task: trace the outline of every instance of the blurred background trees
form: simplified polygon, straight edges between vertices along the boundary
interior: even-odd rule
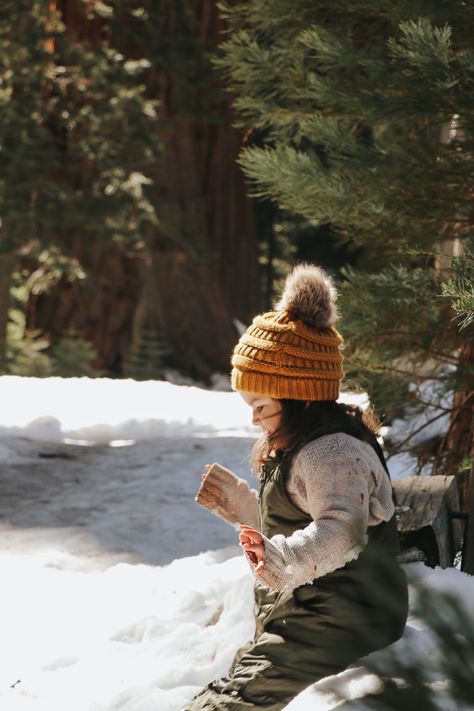
[[[258,310],[270,307],[279,281],[297,260],[317,261],[339,280],[348,382],[368,389],[383,419],[423,413],[422,427],[441,424],[421,449],[409,430],[405,439],[435,471],[468,471],[473,447],[473,158],[474,8],[471,2],[377,2],[256,0],[219,3],[214,0],[6,0],[0,9],[0,359],[3,373],[163,377],[172,369],[206,383],[214,372],[226,372],[238,331]]]
[[[127,256],[139,252],[144,233],[158,225],[155,194],[151,189],[150,171],[162,151],[155,129],[157,121],[156,100],[147,97],[145,83],[146,59],[135,59],[122,53],[111,43],[111,30],[84,4],[36,1],[2,4],[0,12],[0,50],[2,54],[2,108],[0,122],[1,148],[1,181],[0,200],[2,220],[0,235],[3,283],[17,286],[12,307],[23,316],[16,319],[15,347],[38,350],[37,332],[50,347],[73,329],[96,350],[99,364],[103,363],[104,340],[120,338],[124,323],[134,316],[126,280],[138,286],[137,268]],[[5,338],[6,302],[0,299],[0,340]],[[7,349],[5,368],[10,371],[17,369],[11,351]],[[37,372],[38,357],[31,360],[31,373]],[[28,352],[22,359],[24,374]]]
[[[2,285],[0,303],[0,329],[5,343],[6,317],[12,276],[25,287],[20,302],[18,288],[13,304],[16,313],[15,348],[4,353],[5,369],[13,373],[20,340],[31,356],[31,373],[44,373],[44,358],[63,336],[71,333],[88,342],[95,351],[94,366],[115,376],[160,374],[165,353],[173,366],[201,379],[227,367],[228,355],[237,335],[234,319],[247,320],[260,306],[254,207],[245,194],[244,179],[236,163],[241,134],[232,127],[230,106],[210,62],[224,24],[214,2],[110,2],[74,0],[38,1],[3,4],[1,9],[2,95],[1,141]],[[43,359],[34,354],[41,348]]]

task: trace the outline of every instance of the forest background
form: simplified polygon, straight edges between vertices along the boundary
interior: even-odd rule
[[[458,474],[462,508],[467,508],[474,441],[474,288],[473,233],[474,161],[474,4],[469,1],[381,1],[255,0],[224,3],[201,0],[4,0],[0,8],[0,368],[5,374],[190,379],[210,386],[216,373],[225,373],[240,327],[271,304],[282,278],[296,261],[316,261],[335,277],[340,292],[341,330],[345,339],[347,386],[367,389],[383,423],[424,413],[423,423],[396,443],[386,439],[388,451],[409,447],[417,453],[420,472]],[[431,437],[419,438],[435,421],[444,423]]]

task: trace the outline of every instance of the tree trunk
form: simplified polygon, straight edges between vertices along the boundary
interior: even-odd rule
[[[470,471],[469,503],[468,510],[468,519],[465,528],[465,532],[466,540],[464,546],[464,552],[462,564],[462,571],[474,576],[474,460],[473,460]]]
[[[8,316],[10,304],[10,298],[11,278],[15,262],[15,258],[12,254],[0,254],[0,370],[3,371],[5,366],[7,335]]]
[[[470,476],[469,470],[460,471],[460,464],[470,456],[474,456],[474,391],[472,387],[474,367],[474,343],[465,331],[466,337],[459,350],[456,369],[456,375],[459,385],[453,396],[453,407],[448,432],[442,440],[439,448],[439,452],[443,458],[443,469],[445,474],[457,476],[458,482],[460,505],[461,510],[466,511],[469,504]],[[464,245],[462,240],[452,235],[451,239],[443,240],[441,250],[435,261],[434,267],[445,281],[453,276],[452,263],[453,257],[461,257],[464,251]],[[449,133],[452,127],[450,123],[444,126],[441,137],[442,142],[450,142]],[[471,533],[474,528],[471,524]]]
[[[131,341],[134,315],[142,283],[139,258],[118,245],[108,245],[78,236],[71,247],[71,253],[79,260],[86,274],[85,279],[71,281],[65,277],[47,294],[30,295],[27,312],[28,328],[37,328],[48,333],[51,344],[55,343],[62,335],[72,331],[92,344],[98,357],[91,364],[98,369],[110,370],[113,375],[120,375]]]
[[[212,105],[211,100],[200,99],[214,119],[210,122],[201,117],[184,115],[179,104],[179,89],[173,70],[164,70],[155,76],[154,93],[160,101],[163,124],[160,134],[164,147],[164,154],[156,173],[159,196],[161,231],[155,246],[154,259],[166,334],[173,348],[176,362],[182,368],[204,377],[214,370],[228,370],[231,351],[237,337],[234,318],[247,323],[260,306],[258,263],[254,209],[252,203],[246,196],[243,176],[236,163],[241,143],[240,135],[232,126],[233,118],[228,104]],[[203,44],[218,45],[223,28],[216,2],[207,1],[189,2],[198,22],[198,36]],[[168,31],[173,33],[173,13],[170,12]]]
[[[228,370],[231,352],[238,335],[232,320],[248,321],[258,308],[258,269],[252,207],[245,196],[242,177],[235,162],[239,147],[238,135],[229,123],[207,127],[175,117],[162,132],[165,151],[156,178],[159,194],[161,232],[155,240],[153,256],[166,336],[172,347],[176,365],[197,376],[207,377],[212,371]]]
[[[474,369],[474,344],[468,341],[461,347],[458,362],[458,372],[462,384],[459,390],[455,392],[453,399],[453,410],[450,425],[443,443],[443,452],[446,456],[445,473],[458,475],[459,482],[460,505],[462,510],[467,510],[469,499],[469,472],[462,477],[459,472],[461,462],[474,454],[474,391],[472,387],[472,373]]]

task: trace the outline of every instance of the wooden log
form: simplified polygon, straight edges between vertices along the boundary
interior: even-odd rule
[[[397,515],[402,551],[414,547],[418,548],[426,555],[428,565],[445,568],[453,565],[455,555],[461,549],[462,527],[460,521],[451,518],[451,512],[460,510],[456,476],[411,476],[392,481],[397,499]]]

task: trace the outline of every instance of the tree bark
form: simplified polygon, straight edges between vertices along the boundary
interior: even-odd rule
[[[453,399],[453,408],[450,425],[443,443],[443,452],[446,456],[445,467],[445,473],[458,475],[458,479],[461,510],[467,510],[469,499],[470,478],[468,473],[462,477],[459,472],[461,462],[470,456],[474,457],[474,390],[472,386],[472,373],[474,369],[474,343],[468,341],[461,347],[458,362],[458,370],[462,384],[459,390],[455,392]]]
[[[7,337],[7,329],[10,304],[10,291],[12,274],[15,262],[15,256],[11,254],[0,254],[0,369],[3,370],[5,365]]]
[[[161,229],[154,256],[164,318],[164,327],[180,367],[204,376],[215,370],[228,370],[231,351],[237,337],[233,319],[247,322],[260,307],[258,263],[254,209],[246,194],[243,176],[236,163],[241,141],[239,133],[232,127],[233,118],[228,103],[213,105],[212,100],[202,101],[208,113],[215,116],[211,123],[198,115],[188,118],[181,110],[176,76],[172,70],[164,70],[155,76],[155,95],[159,98],[163,123],[160,133],[164,147],[164,155],[155,175],[159,193]],[[203,45],[218,45],[223,27],[215,1],[207,0],[189,3],[198,21],[197,33]],[[168,31],[173,32],[173,13],[170,12]]]
[[[228,123],[217,126],[202,126],[178,117],[171,118],[162,133],[164,154],[156,176],[159,194],[161,232],[154,240],[153,256],[166,336],[170,343],[178,366],[198,376],[206,377],[214,370],[228,370],[231,351],[238,336],[233,319],[247,322],[258,308],[258,263],[256,251],[252,206],[245,197],[243,181],[235,162],[239,147],[238,134]]]
[[[470,486],[469,495],[468,518],[465,530],[466,539],[462,564],[462,571],[474,576],[474,459],[470,471]]]
[[[48,293],[36,295],[30,294],[27,313],[28,328],[37,328],[47,333],[52,344],[58,341],[62,335],[72,331],[92,344],[97,355],[91,366],[99,369],[108,370],[114,375],[122,374],[122,365],[131,343],[134,314],[142,284],[139,258],[118,245],[108,245],[78,236],[70,247],[71,253],[79,260],[86,274],[85,279],[70,280],[65,276]]]

